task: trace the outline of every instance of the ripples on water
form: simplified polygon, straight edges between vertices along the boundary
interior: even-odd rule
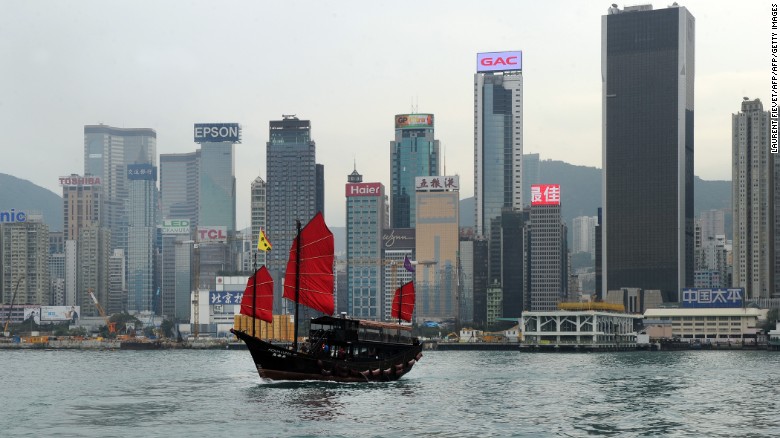
[[[780,380],[780,354],[764,352],[659,352],[568,354],[539,354],[508,352],[428,352],[412,372],[398,382],[341,384],[317,382],[272,382],[259,379],[247,351],[162,351],[140,352],[14,351],[0,350],[0,393],[3,401],[0,416],[0,436],[146,436],[229,436],[457,437],[512,436],[780,436],[777,384]]]

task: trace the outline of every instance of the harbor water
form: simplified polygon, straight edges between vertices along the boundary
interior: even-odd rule
[[[364,437],[611,436],[780,436],[780,396],[780,353],[760,351],[708,351],[538,354],[501,351],[428,351],[412,372],[397,382],[346,384],[315,382],[270,382],[259,379],[247,351],[193,350],[132,351],[0,350],[0,436],[7,437],[201,437],[286,437]]]

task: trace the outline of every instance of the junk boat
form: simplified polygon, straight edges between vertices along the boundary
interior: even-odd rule
[[[251,330],[231,330],[248,348],[261,378],[279,380],[323,380],[345,382],[389,381],[397,379],[409,372],[422,356],[422,346],[418,339],[411,336],[411,327],[400,324],[401,320],[410,321],[414,310],[415,296],[413,281],[396,289],[392,307],[392,316],[400,321],[393,323],[361,320],[345,317],[334,317],[333,270],[334,250],[333,237],[320,212],[303,228],[297,222],[297,235],[292,245],[285,275],[283,298],[296,302],[293,346],[277,345],[258,338]],[[249,278],[240,306],[242,314],[272,322],[273,280],[264,265]],[[327,315],[311,319],[308,341],[298,344],[298,309],[299,303]]]

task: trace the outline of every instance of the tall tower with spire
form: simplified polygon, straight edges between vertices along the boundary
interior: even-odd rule
[[[384,298],[382,276],[383,268],[381,256],[382,248],[381,244],[382,230],[388,227],[387,198],[384,185],[378,182],[364,183],[362,175],[355,168],[349,176],[345,186],[346,206],[347,260],[347,298],[349,315],[363,319],[384,320]]]

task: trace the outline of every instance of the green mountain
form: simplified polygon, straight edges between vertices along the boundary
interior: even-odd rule
[[[0,173],[0,211],[8,211],[13,209],[17,212],[22,211],[28,214],[42,214],[44,222],[48,225],[50,231],[63,231],[63,204],[62,197],[51,191],[26,180],[20,179],[10,175]]]
[[[602,172],[600,168],[574,165],[560,161],[546,160],[540,162],[540,177],[538,183],[556,183],[561,185],[562,217],[570,227],[575,217],[582,216],[595,216],[601,204]],[[694,213],[697,218],[703,210],[718,209],[725,209],[725,225],[727,238],[731,239],[731,181],[707,181],[695,176],[694,185]],[[474,226],[474,197],[461,200],[460,205],[460,218],[461,226]]]

